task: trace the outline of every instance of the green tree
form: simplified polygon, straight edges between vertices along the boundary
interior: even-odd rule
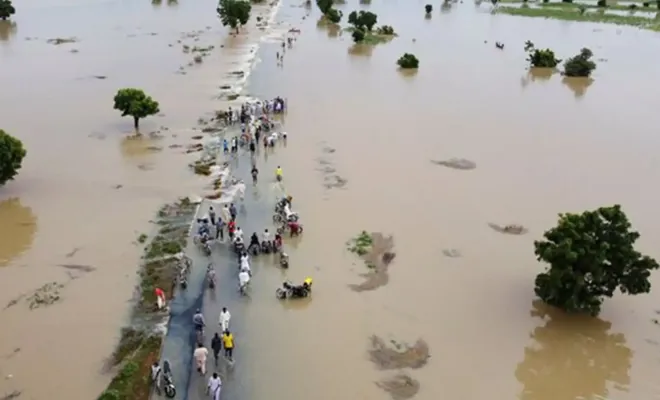
[[[555,68],[562,60],[555,58],[555,53],[549,49],[537,49],[531,41],[526,41],[524,49],[528,54],[527,60],[530,64],[531,67],[540,68]]]
[[[12,4],[11,0],[0,0],[0,18],[1,20],[5,20],[11,17],[11,15],[15,14],[15,9],[13,5]]]
[[[316,0],[316,3],[319,9],[322,13],[322,14],[326,15],[331,8],[332,8],[333,2],[332,0]]]
[[[23,143],[18,139],[6,133],[4,130],[0,129],[0,186],[15,178],[22,165],[22,162],[27,153],[23,146]]]
[[[240,26],[244,26],[249,21],[251,10],[251,4],[249,1],[241,0],[220,0],[218,5],[217,12],[222,21],[223,26],[229,26],[237,32],[238,34]]]
[[[334,24],[338,24],[341,20],[343,13],[334,8],[331,8],[325,15],[328,21],[329,21]]]
[[[430,4],[426,4],[425,6],[425,10],[426,14],[431,14],[433,10],[433,6]]]
[[[159,111],[159,103],[144,93],[144,91],[140,89],[130,88],[119,89],[114,98],[114,109],[121,111],[123,116],[132,116],[134,120],[134,126],[136,130],[139,128],[139,119],[144,118],[148,116],[157,114]]]
[[[583,48],[578,55],[570,58],[565,62],[564,67],[564,75],[571,77],[589,77],[596,68],[596,64],[591,59],[593,55],[592,51],[587,48]]]
[[[549,263],[549,268],[535,278],[535,292],[544,302],[568,312],[586,312],[592,315],[599,314],[604,297],[611,297],[617,288],[623,293],[632,295],[650,292],[651,286],[649,279],[651,271],[660,267],[655,260],[635,250],[634,245],[639,236],[638,232],[631,230],[631,225],[619,204],[609,207],[602,207],[593,211],[586,211],[581,214],[560,214],[557,226],[544,233],[544,240],[534,242],[536,259]]]
[[[357,43],[362,42],[365,38],[365,32],[361,29],[354,29],[352,33],[352,37],[354,42]]]
[[[352,11],[349,15],[348,20],[349,24],[353,25],[355,29],[365,29],[370,32],[377,23],[378,19],[377,14],[367,11]]]
[[[414,55],[409,53],[406,53],[398,59],[397,64],[400,68],[405,69],[417,69],[419,66],[419,60]]]

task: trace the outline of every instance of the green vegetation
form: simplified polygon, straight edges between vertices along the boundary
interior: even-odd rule
[[[352,11],[348,17],[348,23],[352,25],[354,29],[361,30],[365,30],[371,32],[374,26],[377,24],[378,18],[376,14],[368,11]]]
[[[331,0],[316,0],[316,3],[321,13],[325,15],[331,8],[332,10],[333,1]]]
[[[530,17],[555,19],[569,21],[583,22],[606,23],[621,25],[626,25],[656,31],[660,31],[660,19],[633,15],[623,15],[607,14],[604,8],[601,8],[597,11],[588,12],[587,6],[575,3],[546,3],[549,5],[539,4],[540,7],[514,7],[500,6],[494,9],[494,13],[506,14],[508,15]]]
[[[352,239],[347,243],[349,251],[358,255],[363,256],[367,254],[370,250],[373,243],[373,239],[369,233],[363,230],[358,236]]]
[[[355,29],[352,33],[352,37],[355,43],[358,43],[364,41],[365,37],[365,33],[363,30],[359,29]]]
[[[385,36],[389,36],[393,37],[397,35],[396,34],[393,27],[388,25],[385,25],[381,26],[376,29],[376,33],[379,35]]]
[[[123,364],[120,370],[110,383],[107,388],[98,398],[98,400],[148,400],[151,388],[150,369],[154,362],[158,361],[163,338],[159,335],[151,335],[144,333],[138,334],[132,334],[130,341],[130,355],[128,351],[120,362]]]
[[[425,12],[427,15],[431,14],[433,10],[433,6],[430,4],[426,4],[425,7]]]
[[[137,239],[138,243],[142,244],[145,243],[148,237],[146,234],[143,233],[139,235]]]
[[[134,120],[134,126],[137,131],[139,128],[139,120],[148,116],[157,114],[159,111],[159,103],[145,94],[143,90],[132,88],[119,89],[114,98],[114,109],[121,111],[123,116],[131,116]]]
[[[527,41],[525,44],[525,50],[528,54],[527,60],[530,64],[530,67],[539,68],[555,68],[562,60],[555,58],[555,53],[549,49],[537,49],[531,41]]]
[[[0,186],[5,185],[8,181],[13,180],[22,166],[22,162],[27,153],[20,140],[6,133],[4,130],[0,129]]]
[[[324,20],[333,24],[338,24],[341,20],[343,13],[337,10],[332,7],[334,3],[333,0],[317,0],[316,3],[323,15],[323,17],[320,23],[323,23]]]
[[[191,165],[195,174],[199,175],[208,176],[211,174],[211,167],[215,165],[215,161],[206,161],[198,160],[191,164]]]
[[[341,20],[343,13],[337,9],[331,8],[324,16],[330,23],[334,24],[338,24]]]
[[[564,74],[569,77],[589,77],[596,68],[596,64],[591,59],[593,55],[592,51],[587,48],[583,48],[578,55],[570,58],[565,62],[564,67]]]
[[[578,9],[582,8],[587,9],[604,9],[626,11],[636,11],[634,10],[650,12],[656,11],[656,9],[652,7],[650,3],[642,3],[642,5],[634,4],[617,4],[613,2],[609,5],[606,0],[599,0],[594,4],[586,3],[582,2],[578,3],[568,2],[544,2],[536,4],[540,7],[559,8],[569,8]]]
[[[0,20],[5,20],[11,17],[16,12],[15,8],[12,3],[11,0],[0,0]]]
[[[414,55],[409,53],[406,53],[400,57],[397,61],[397,64],[400,68],[405,69],[417,69],[419,66],[419,60]]]
[[[582,312],[597,315],[605,298],[611,297],[617,288],[623,293],[633,295],[650,292],[651,286],[649,279],[651,271],[660,267],[656,260],[642,254],[634,249],[634,244],[640,236],[638,232],[631,230],[631,224],[619,205],[603,207],[593,211],[586,211],[581,214],[560,214],[557,226],[545,232],[543,240],[534,242],[536,258],[547,263],[549,267],[535,278],[535,292],[544,302],[568,312]]]
[[[178,239],[171,239],[164,235],[159,234],[155,237],[147,247],[145,257],[147,259],[155,259],[177,254],[181,252],[185,244],[185,240]]]
[[[221,19],[223,26],[230,26],[238,35],[240,27],[245,25],[249,21],[251,10],[251,4],[249,1],[241,0],[220,0],[220,1],[216,10]]]

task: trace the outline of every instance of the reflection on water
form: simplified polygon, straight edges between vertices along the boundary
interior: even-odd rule
[[[9,20],[0,20],[0,41],[9,41],[10,37],[15,35],[17,31],[17,23]]]
[[[530,68],[526,74],[521,78],[521,86],[525,89],[530,83],[541,82],[546,82],[551,79],[553,75],[557,72],[555,68]]]
[[[561,82],[568,87],[574,94],[575,98],[579,99],[583,97],[588,89],[592,84],[594,80],[592,78],[570,77],[564,77]]]
[[[629,371],[632,359],[632,351],[627,347],[624,335],[619,333],[610,333],[611,323],[595,318],[577,315],[568,315],[546,306],[538,301],[534,301],[531,316],[547,319],[545,325],[535,328],[530,336],[535,341],[534,345],[526,347],[524,358],[519,364],[515,372],[516,379],[524,386],[520,398],[524,400],[568,400],[598,398],[608,398],[608,389],[613,386],[625,389],[630,383]]]
[[[152,136],[138,135],[129,135],[122,139],[120,147],[122,156],[128,159],[139,159],[145,156],[162,151],[162,148],[158,138]]]
[[[372,55],[374,47],[375,46],[362,43],[355,43],[348,48],[348,53],[353,56],[364,56],[368,57]]]
[[[6,266],[14,259],[19,256],[31,247],[37,228],[37,219],[30,207],[23,206],[18,198],[11,198],[0,202],[0,267]]]

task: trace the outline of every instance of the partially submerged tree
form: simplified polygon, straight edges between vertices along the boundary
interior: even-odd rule
[[[591,59],[593,55],[592,51],[587,48],[583,48],[578,55],[570,58],[565,62],[564,67],[564,75],[571,77],[589,77],[596,68],[596,64]]]
[[[134,126],[136,130],[139,128],[139,120],[146,117],[157,114],[159,111],[159,103],[144,93],[141,89],[129,88],[119,89],[114,98],[114,109],[121,111],[123,116],[131,116],[134,120]]]
[[[594,315],[599,314],[604,298],[611,297],[617,288],[623,293],[632,295],[650,292],[651,286],[649,279],[651,271],[660,267],[655,260],[635,250],[634,245],[639,236],[638,232],[631,230],[631,224],[619,205],[576,214],[560,214],[557,226],[545,232],[543,240],[534,242],[536,258],[551,265],[535,278],[535,292],[544,302],[568,312],[584,312]]]
[[[331,8],[325,15],[328,21],[334,24],[338,24],[341,20],[343,13],[335,8]]]
[[[316,0],[316,3],[320,11],[325,15],[332,8],[333,2],[332,0]]]
[[[355,29],[365,29],[370,32],[377,23],[378,19],[376,14],[369,11],[353,11],[348,15],[348,20],[349,24],[353,25]]]
[[[540,68],[554,68],[562,61],[556,58],[554,52],[549,49],[537,49],[531,41],[526,41],[524,50],[528,53],[527,61],[529,61],[531,67]]]
[[[223,26],[229,26],[237,32],[238,34],[240,26],[244,26],[249,20],[251,11],[251,4],[249,1],[241,0],[220,0],[218,5],[217,12],[222,22]]]
[[[365,38],[365,32],[361,29],[354,29],[352,33],[352,37],[354,42],[357,43],[362,42]]]
[[[0,18],[1,20],[5,20],[11,17],[11,15],[15,14],[16,11],[11,1],[12,0],[0,0]]]
[[[23,146],[23,143],[18,139],[6,133],[4,130],[0,129],[0,186],[15,178],[22,165],[22,161],[26,155],[26,151]]]
[[[433,6],[430,4],[426,4],[425,7],[425,11],[427,15],[432,13],[433,9]]]
[[[404,53],[405,54],[402,56],[397,60],[397,64],[400,68],[405,69],[417,69],[419,65],[419,60],[412,54],[408,53]]]
[[[378,33],[376,34],[383,35],[394,36],[395,34],[395,32],[392,26],[385,25],[378,27],[376,31]]]

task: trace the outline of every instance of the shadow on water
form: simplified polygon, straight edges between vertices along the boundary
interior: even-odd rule
[[[581,315],[567,315],[555,309],[550,308],[539,301],[534,301],[531,316],[546,319],[545,325],[535,328],[530,335],[535,343],[525,348],[523,361],[518,364],[515,373],[516,378],[524,386],[519,399],[526,400],[568,400],[594,398],[608,398],[608,386],[612,385],[624,389],[630,384],[629,372],[632,360],[632,351],[627,347],[625,336],[620,333],[610,333],[611,323],[599,319]]]
[[[582,98],[586,93],[587,89],[591,86],[594,81],[592,78],[570,77],[564,77],[561,82],[568,87],[574,94],[575,98],[578,99]]]
[[[17,23],[12,21],[6,20],[0,20],[0,41],[9,41],[11,37],[16,35],[17,31]]]
[[[374,46],[362,43],[358,43],[351,45],[348,49],[348,54],[352,56],[357,56],[368,57],[372,56],[373,52]]]
[[[12,198],[0,202],[0,267],[6,266],[14,259],[18,257],[30,248],[37,230],[37,218],[30,207],[23,206],[18,198]]]
[[[521,79],[521,87],[525,88],[531,83],[541,83],[549,81],[552,77],[557,71],[556,69],[552,68],[530,68],[527,73]]]

